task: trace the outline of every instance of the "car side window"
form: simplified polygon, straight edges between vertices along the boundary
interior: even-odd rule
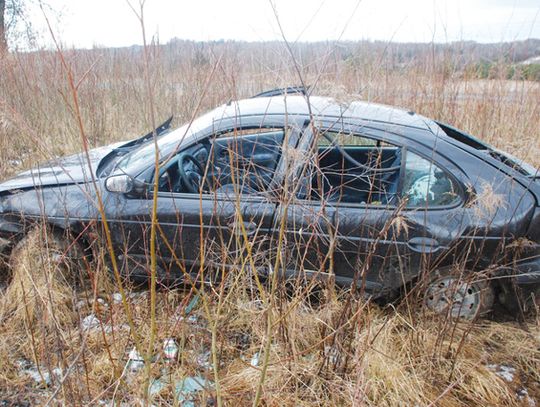
[[[322,147],[334,145],[339,145],[343,147],[353,147],[358,146],[373,147],[377,146],[380,141],[349,132],[324,131],[318,139],[318,146]]]
[[[203,183],[203,177],[208,157],[208,152],[205,146],[199,143],[181,151],[174,156],[162,163],[158,183],[158,191],[163,192],[171,192],[178,193],[195,192],[199,192],[199,185]],[[153,188],[153,181],[148,185],[151,191]],[[208,183],[204,183],[205,189]]]
[[[317,145],[317,159],[312,162],[308,163],[311,182],[307,180],[301,186],[299,195],[300,199],[319,200],[340,203],[367,204],[381,206],[395,205],[397,201],[398,187],[400,176],[402,147],[357,133],[330,131],[325,131],[318,134]]]
[[[414,153],[408,151],[406,155],[405,170],[402,191],[402,198],[407,200],[407,207],[426,207],[449,206],[458,204],[461,200],[458,187],[451,177],[431,160],[428,160]]]
[[[282,146],[285,139],[286,132],[284,128],[266,127],[237,128],[211,135],[201,142],[180,151],[176,156],[169,160],[160,173],[158,184],[159,191],[164,192],[189,193],[197,194],[201,192],[207,193],[252,194],[265,191],[271,183],[282,152]]]
[[[259,127],[255,128],[237,128],[217,135],[211,138],[210,166],[208,175],[215,191],[221,193],[232,193],[251,194],[265,191],[272,181],[278,163],[282,152],[282,147],[286,133],[284,128],[268,127]]]

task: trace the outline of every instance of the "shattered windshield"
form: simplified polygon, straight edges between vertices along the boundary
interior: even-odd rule
[[[163,136],[158,139],[159,157],[160,160],[175,151],[181,144],[188,143],[197,133],[206,128],[211,126],[213,122],[213,111],[204,115],[190,123],[184,125]],[[131,173],[130,170],[134,170],[146,165],[151,165],[154,161],[155,143],[151,140],[128,154],[119,161],[116,166],[116,171],[124,173]]]

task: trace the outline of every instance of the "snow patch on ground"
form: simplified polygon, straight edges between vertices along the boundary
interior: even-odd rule
[[[515,368],[510,366],[505,365],[489,364],[491,365],[487,365],[487,368],[495,372],[495,374],[507,382],[511,382],[514,381],[516,370]]]

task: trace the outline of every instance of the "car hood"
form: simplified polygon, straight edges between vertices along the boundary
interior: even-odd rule
[[[110,166],[116,157],[120,156],[150,141],[154,135],[160,136],[168,132],[173,118],[172,116],[154,130],[141,137],[127,141],[123,141],[97,148],[88,151],[89,161],[85,153],[80,153],[65,157],[61,157],[40,165],[30,170],[23,172],[12,178],[0,184],[0,194],[6,191],[31,189],[37,187],[58,186],[83,183],[89,182],[94,177],[104,174],[103,162],[106,162],[105,167]]]
[[[65,157],[58,158],[45,163],[40,164],[35,168],[25,171],[10,179],[0,184],[0,193],[12,190],[23,190],[37,187],[41,187],[65,185],[88,182],[96,175],[96,170],[101,159],[117,148],[125,144],[125,141],[89,150],[90,164],[88,161],[85,153],[80,153]]]

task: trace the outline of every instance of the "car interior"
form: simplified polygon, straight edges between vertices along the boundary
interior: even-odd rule
[[[384,142],[355,135],[330,132],[321,133],[318,144],[318,165],[311,165],[310,175],[311,179],[305,187],[301,189],[300,198],[305,199],[322,199],[332,202],[343,202],[365,204],[388,204],[397,196],[401,164],[402,148]]]
[[[382,141],[357,135],[334,132],[324,132],[319,138],[317,146],[318,156],[313,160],[306,160],[307,171],[302,171],[297,192],[298,199],[374,205],[394,205],[397,201],[401,182],[404,196],[409,200],[409,206],[436,205],[448,205],[456,202],[457,193],[455,185],[449,177],[430,161],[409,152],[403,163],[403,148]],[[229,194],[254,194],[267,191],[272,181],[281,156],[285,133],[284,129],[255,128],[230,131],[214,135],[180,152],[163,166],[160,173],[159,191],[188,193],[210,192]]]
[[[159,191],[190,193],[199,193],[200,186],[204,192],[231,193],[255,193],[265,191],[272,179],[281,155],[281,148],[285,135],[284,129],[275,129],[256,128],[250,129],[235,130],[215,135],[182,151],[164,165],[160,172]]]
[[[328,202],[335,202],[378,205],[396,205],[399,198],[403,198],[407,207],[450,206],[459,204],[461,200],[459,189],[455,181],[432,161],[396,145],[359,135],[334,132],[323,132],[319,138],[318,146],[318,165],[311,165],[311,181],[300,191],[303,199],[323,199]]]

